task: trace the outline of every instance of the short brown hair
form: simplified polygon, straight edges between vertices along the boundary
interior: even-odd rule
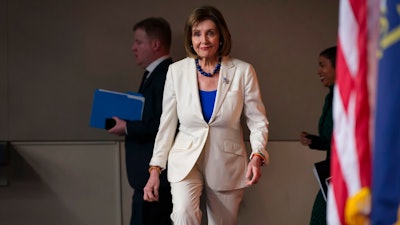
[[[146,33],[148,37],[152,39],[155,38],[159,39],[164,47],[169,51],[170,50],[171,42],[171,29],[169,23],[164,18],[158,17],[149,17],[137,23],[133,26],[133,31],[135,31],[138,29],[143,29]]]
[[[211,20],[216,24],[218,31],[220,35],[220,40],[221,44],[218,51],[219,56],[224,56],[228,55],[231,51],[231,47],[232,43],[231,39],[231,35],[228,28],[224,18],[222,14],[219,10],[212,6],[204,6],[194,9],[187,20],[184,31],[185,44],[184,45],[186,53],[190,57],[196,58],[197,54],[194,50],[192,46],[192,40],[191,42],[192,32],[193,26],[200,22],[207,20]]]

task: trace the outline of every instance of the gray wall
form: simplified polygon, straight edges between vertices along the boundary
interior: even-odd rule
[[[116,138],[102,131],[88,127],[94,88],[101,88],[119,91],[137,91],[142,70],[136,66],[130,48],[132,41],[132,24],[148,16],[162,16],[170,21],[173,32],[172,56],[177,61],[185,56],[183,49],[183,28],[185,20],[193,8],[208,2],[174,1],[142,1],[139,6],[135,1],[119,0],[113,1],[95,0],[0,0],[1,11],[0,30],[0,88],[0,140],[28,141],[35,140],[107,140]],[[316,125],[321,109],[323,98],[327,90],[322,87],[316,73],[318,52],[324,48],[335,44],[337,23],[337,1],[321,1],[317,0],[297,1],[274,0],[266,1],[251,0],[247,1],[232,0],[213,2],[224,14],[233,36],[233,50],[231,55],[252,63],[257,71],[263,96],[271,126],[270,139],[275,140],[296,140],[301,129],[316,131]]]
[[[183,25],[192,9],[207,2],[217,6],[224,14],[233,36],[233,50],[231,55],[252,63],[257,71],[270,124],[270,140],[268,147],[271,157],[271,164],[263,170],[262,182],[247,190],[239,216],[239,225],[266,225],[308,224],[312,205],[318,186],[312,172],[313,163],[324,158],[324,152],[311,151],[297,143],[298,135],[301,130],[316,132],[326,88],[321,87],[317,73],[317,56],[320,50],[336,43],[338,1],[254,0],[243,1],[231,0],[203,2],[178,0],[170,1],[142,1],[114,0],[0,0],[0,141],[11,141],[12,149],[9,165],[0,168],[0,176],[6,174],[10,185],[0,188],[0,224],[13,225],[31,224],[128,225],[132,191],[126,180],[123,141],[99,129],[93,129],[88,126],[93,92],[96,87],[120,91],[134,91],[138,89],[141,71],[135,64],[130,48],[132,41],[132,24],[148,16],[162,16],[170,21],[173,32],[172,56],[176,60],[183,58]]]

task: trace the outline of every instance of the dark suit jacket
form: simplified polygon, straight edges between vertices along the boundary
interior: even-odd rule
[[[153,150],[155,137],[157,133],[160,121],[160,117],[162,112],[162,102],[165,80],[169,65],[173,62],[171,58],[168,58],[163,61],[156,67],[147,80],[141,91],[145,99],[144,109],[142,119],[141,121],[127,121],[127,133],[125,141],[127,176],[131,187],[138,190],[142,190],[148,181],[149,175],[148,169]],[[167,172],[165,170],[160,176],[160,187],[168,187]]]
[[[311,144],[308,146],[312,149],[327,151],[326,159],[327,163],[326,169],[328,169],[327,173],[330,174],[330,160],[331,144],[331,140],[333,129],[333,114],[332,109],[333,103],[334,87],[333,85],[329,87],[330,90],[328,94],[326,95],[323,108],[322,113],[320,117],[318,129],[320,135],[308,135],[308,138],[311,139]]]

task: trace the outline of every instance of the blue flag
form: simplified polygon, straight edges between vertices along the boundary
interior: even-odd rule
[[[382,14],[380,19],[381,31],[381,35],[379,43],[379,59],[377,81],[377,92],[375,122],[375,132],[373,156],[372,191],[372,210],[371,219],[372,225],[391,225],[400,221],[398,217],[400,202],[400,0],[382,0]]]

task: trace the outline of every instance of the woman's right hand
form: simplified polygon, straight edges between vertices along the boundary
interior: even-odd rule
[[[311,143],[311,139],[310,139],[306,137],[310,134],[304,131],[302,131],[300,135],[300,143],[305,146],[309,146]]]
[[[160,186],[159,171],[154,169],[150,171],[150,176],[148,181],[145,187],[144,188],[144,195],[143,197],[145,201],[153,202],[159,200],[159,184]]]

